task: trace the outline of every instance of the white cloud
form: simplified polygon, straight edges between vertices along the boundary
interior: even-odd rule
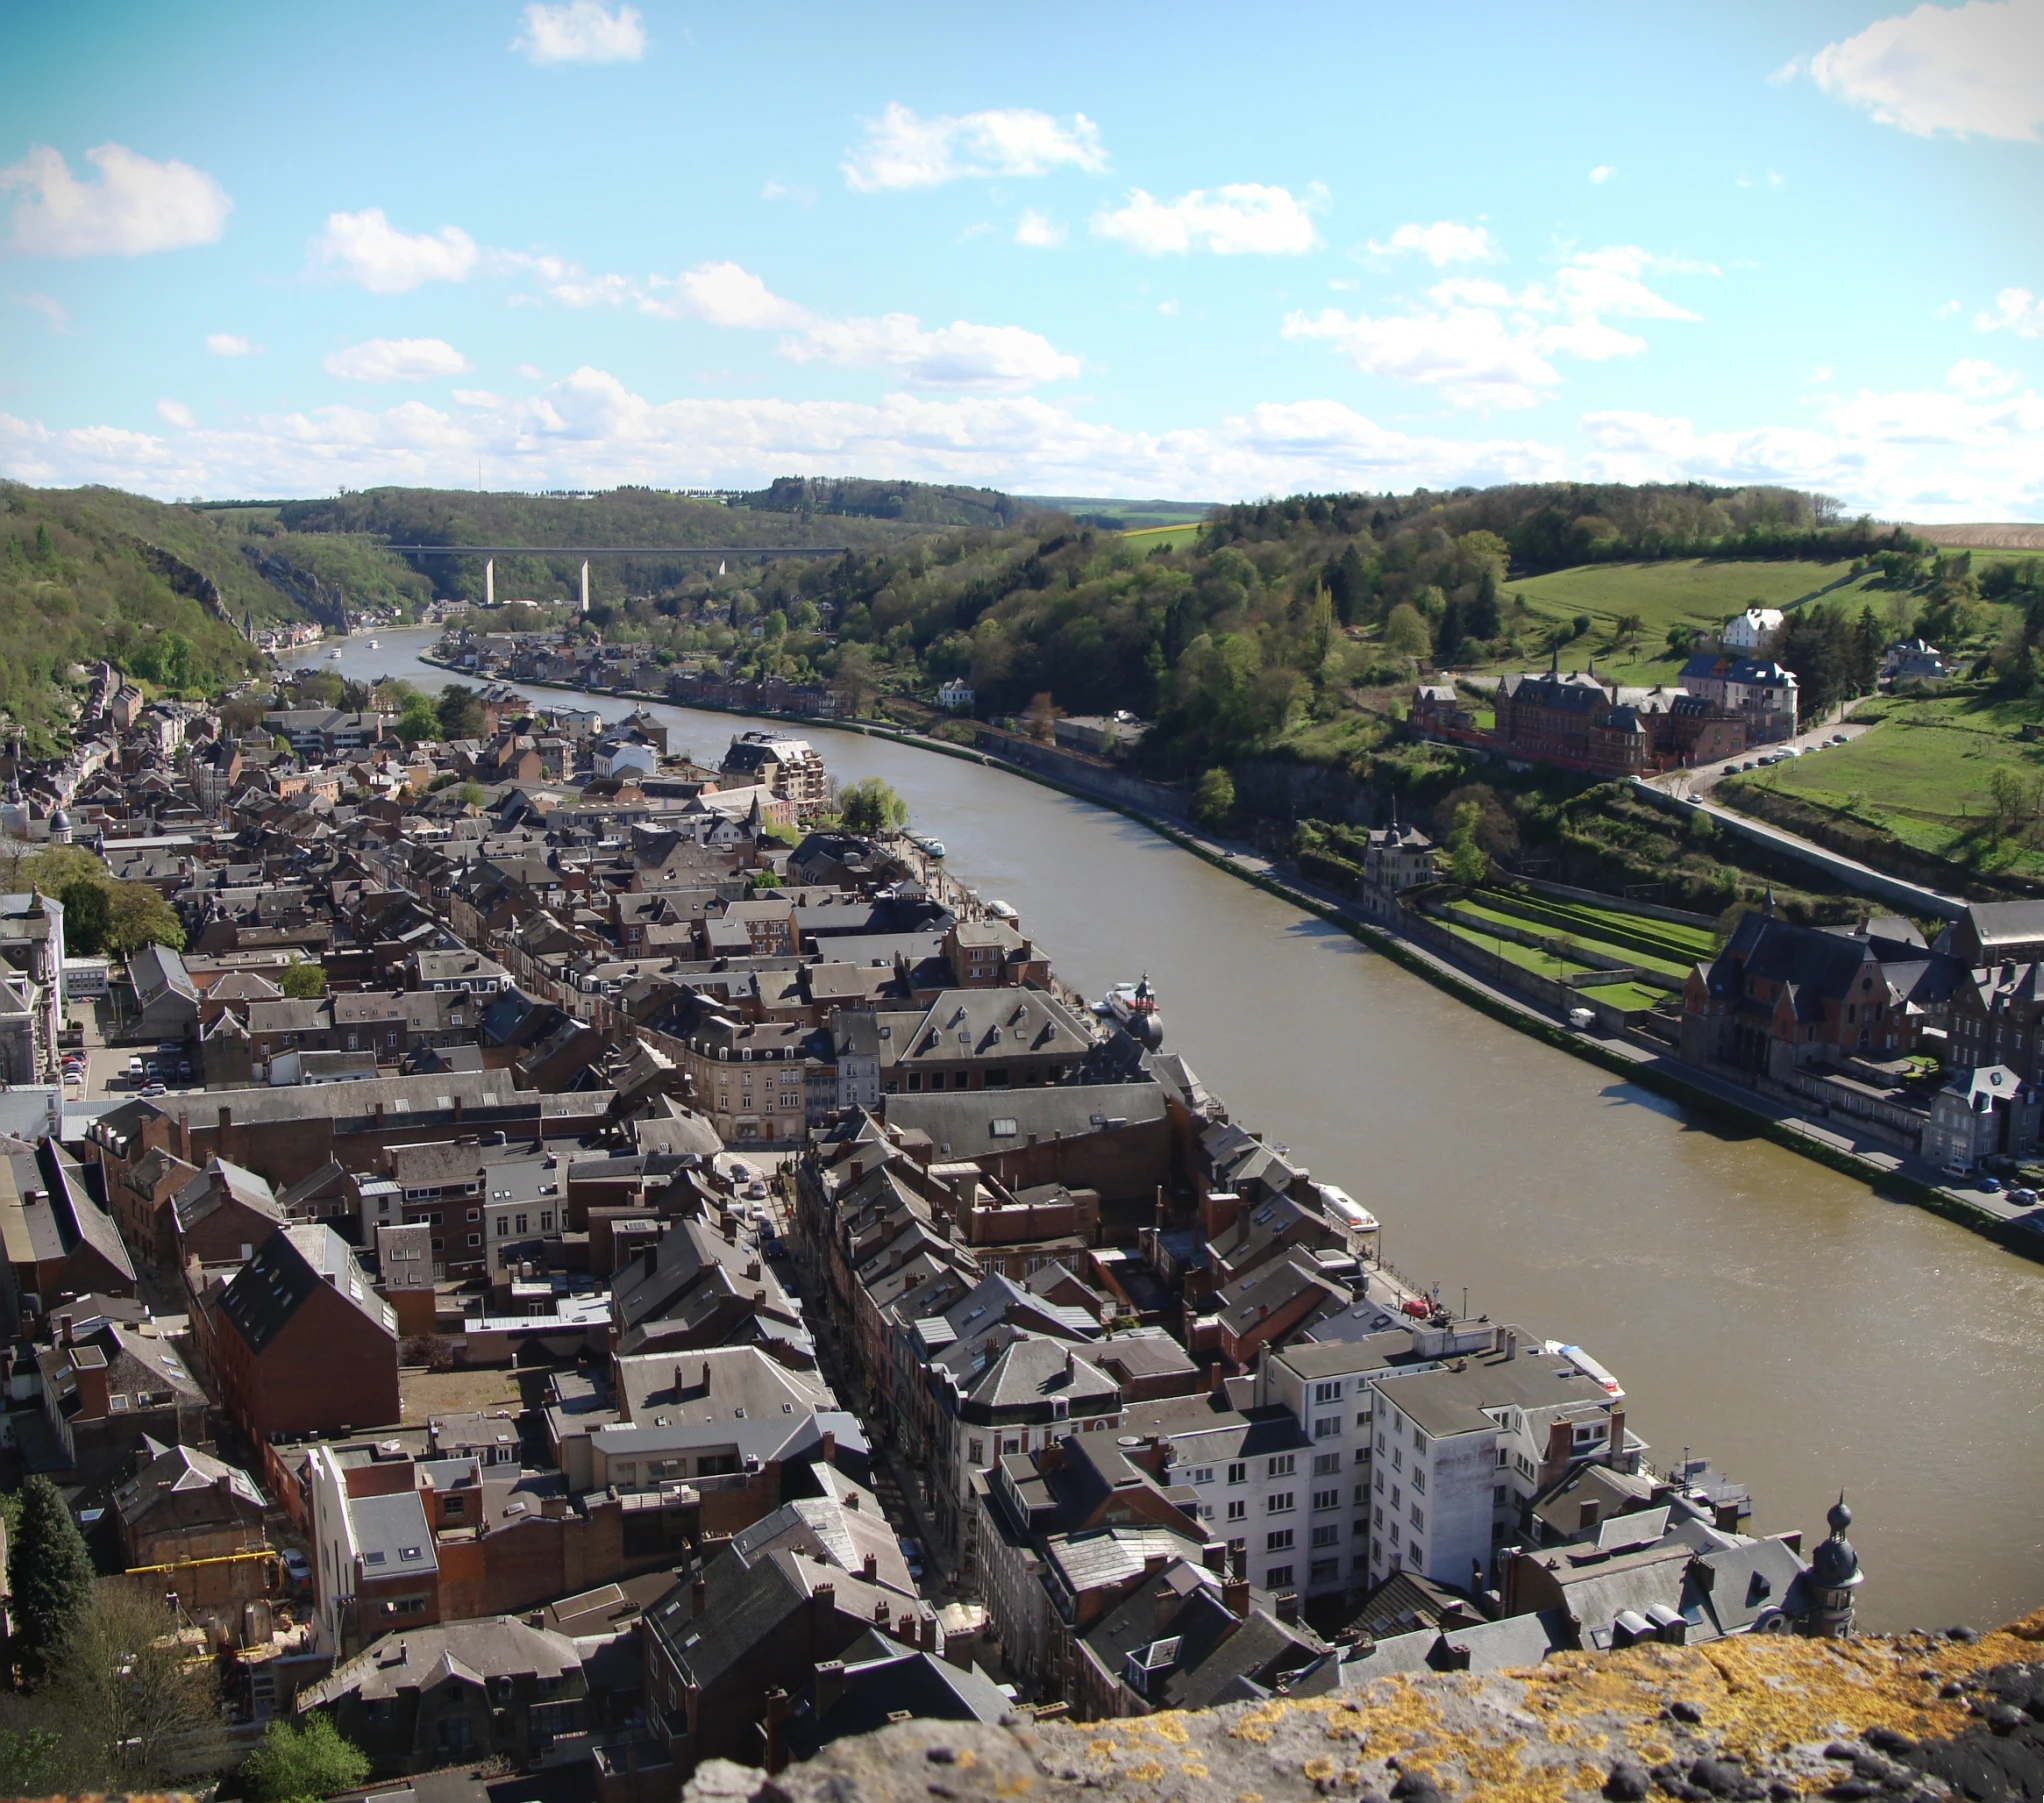
[[[1967,399],[1984,399],[2009,393],[2016,387],[2019,379],[2015,373],[2001,369],[1985,360],[1966,359],[1955,363],[1947,374],[1947,386]]]
[[[172,426],[188,430],[196,425],[196,419],[191,409],[177,400],[168,397],[157,400],[156,411],[159,417]]]
[[[1202,248],[1217,254],[1298,254],[1312,249],[1319,241],[1308,210],[1323,197],[1317,185],[1302,199],[1280,186],[1245,183],[1225,185],[1213,190],[1193,190],[1172,201],[1160,202],[1142,189],[1134,189],[1122,207],[1101,212],[1090,222],[1093,232],[1149,255],[1180,253]]]
[[[1560,376],[1539,349],[1532,334],[1513,328],[1498,312],[1480,308],[1457,308],[1415,315],[1374,318],[1364,313],[1353,317],[1331,307],[1316,315],[1290,314],[1283,324],[1284,337],[1330,341],[1365,374],[1434,386],[1454,405],[1515,408],[1535,405],[1560,383]]]
[[[55,297],[39,292],[15,292],[10,297],[14,303],[42,314],[46,319],[52,332],[62,335],[68,331],[70,318],[68,310]]]
[[[443,226],[437,233],[408,234],[391,226],[380,206],[355,213],[336,212],[329,215],[323,233],[309,246],[314,260],[376,294],[404,293],[428,281],[464,281],[477,265],[479,252],[472,238],[457,226]]]
[[[1617,174],[1616,166],[1606,164],[1596,166],[1590,170],[1588,178],[1592,184],[1601,185],[1607,182]]]
[[[417,382],[464,373],[471,367],[466,357],[445,341],[432,338],[383,339],[377,338],[331,353],[321,361],[327,373],[343,380],[371,382]]]
[[[2044,336],[2044,297],[2033,296],[2026,288],[2010,287],[1997,293],[1993,310],[1980,312],[1975,319],[1976,328],[1982,330],[2008,329],[2023,337]],[[1951,310],[1957,311],[1955,302]]]
[[[213,333],[206,336],[205,346],[210,353],[217,356],[233,358],[264,354],[264,347],[240,335],[225,333]]]
[[[621,4],[613,15],[596,0],[571,0],[566,4],[527,4],[524,30],[509,47],[523,52],[533,64],[635,62],[643,57],[647,40],[640,13],[631,6]]]
[[[2033,142],[2044,136],[2044,0],[1969,0],[1956,7],[1925,3],[1906,13],[1878,20],[1853,36],[1829,44],[1808,59],[1807,71],[1824,92],[1866,110],[1878,121],[1917,135],[1949,134]],[[1777,74],[1794,75],[1797,64]]]
[[[523,379],[536,382],[545,380],[545,372],[537,366],[529,363],[520,363],[514,367],[514,373]]]
[[[703,265],[674,279],[654,278],[651,285],[656,292],[667,287],[674,290],[673,302],[648,306],[646,310],[698,319],[716,326],[741,329],[801,328],[808,324],[812,316],[798,304],[772,293],[762,278],[729,261]]]
[[[14,204],[10,250],[17,255],[63,257],[110,255],[132,256],[214,242],[221,238],[232,202],[215,178],[179,161],[156,162],[116,143],[107,143],[87,150],[84,158],[100,172],[97,181],[79,182],[58,150],[34,144],[22,160],[0,171],[0,188],[25,191]]]
[[[1633,245],[1569,253],[1549,283],[1534,283],[1517,292],[1489,277],[1451,276],[1427,290],[1428,306],[1397,315],[1347,314],[1335,308],[1289,314],[1282,329],[1287,338],[1327,341],[1367,375],[1435,387],[1453,406],[1522,409],[1546,399],[1562,382],[1553,357],[1600,361],[1639,354],[1646,341],[1609,323],[1610,317],[1695,321],[1696,315],[1648,286],[1643,277],[1656,272],[1714,273],[1709,266],[1656,255]],[[1404,247],[1428,254],[1417,238]]]
[[[929,330],[912,314],[840,317],[819,313],[772,291],[761,277],[730,261],[705,264],[674,277],[653,276],[642,282],[619,274],[590,277],[565,265],[535,260],[548,293],[570,305],[631,305],[649,316],[697,320],[724,329],[782,332],[779,353],[794,362],[825,362],[844,368],[887,368],[915,386],[995,393],[1014,391],[1079,375],[1080,360],[1057,350],[1045,337],[1022,328],[959,322]]]
[[[599,487],[624,482],[720,486],[757,483],[793,467],[828,475],[887,469],[915,478],[983,484],[1023,493],[1143,493],[1214,499],[1342,488],[1372,491],[1556,479],[1766,481],[1817,487],[1884,517],[1927,520],[2036,518],[2044,504],[2044,399],[2026,391],[1981,399],[1956,391],[1869,394],[1831,403],[1808,424],[1757,423],[1718,429],[1639,411],[1590,413],[1580,421],[1581,449],[1567,451],[1540,439],[1414,435],[1384,427],[1335,399],[1258,404],[1219,420],[1153,432],[1129,431],[1037,397],[889,395],[875,402],[645,398],[604,371],[586,367],[528,397],[471,393],[445,409],[414,401],[379,411],[344,405],[162,435],[109,426],[54,428],[0,412],[0,475],[37,484],[109,483],[154,494],[265,495],[331,493],[337,485],[462,485],[481,457],[505,487]]]
[[[1017,244],[1037,248],[1052,248],[1064,243],[1067,228],[1033,209],[1025,209],[1018,222],[1013,238]]]
[[[1108,166],[1097,125],[1080,113],[1065,121],[1033,109],[1004,109],[924,118],[897,102],[889,102],[878,120],[861,120],[864,138],[847,152],[842,166],[849,187],[862,192],[918,188],[973,176],[1036,177],[1067,165],[1096,175]]]
[[[1503,255],[1484,226],[1464,226],[1448,221],[1427,225],[1408,223],[1397,228],[1386,243],[1371,242],[1368,248],[1373,255],[1385,256],[1418,252],[1437,268],[1456,263],[1500,261]],[[1602,180],[1602,175],[1593,171],[1591,180]]]

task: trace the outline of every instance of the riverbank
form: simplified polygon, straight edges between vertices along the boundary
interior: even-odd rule
[[[1256,854],[1204,835],[1184,821],[1135,804],[1123,796],[1028,767],[976,747],[958,746],[883,722],[813,718],[715,706],[691,698],[690,709],[737,718],[771,718],[798,730],[826,727],[981,766],[1118,814],[1206,863],[1347,935],[1466,1006],[1730,1131],[1753,1134],[1864,1185],[1885,1199],[1918,1207],[2030,1260],[2044,1263],[2044,1233],[2020,1226],[1911,1170],[1913,1162],[1888,1148],[1815,1125],[1716,1075],[1636,1044],[1586,1035],[1525,999],[1489,984],[1479,974],[1357,913],[1347,899],[1279,871]],[[643,691],[589,691],[566,684],[536,681],[519,686],[669,705],[669,696]],[[422,653],[418,660],[457,677],[467,673]]]

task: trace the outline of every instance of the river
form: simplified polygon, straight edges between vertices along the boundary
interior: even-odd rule
[[[1167,1038],[1231,1110],[1377,1212],[1389,1262],[1452,1302],[1585,1347],[1627,1387],[1629,1423],[1664,1466],[1690,1447],[1754,1489],[1754,1530],[1823,1534],[1823,1513],[1843,1488],[1866,1573],[1860,1620],[1872,1628],[1999,1623],[2044,1603],[2044,1267],[1762,1140],[1732,1135],[1465,1007],[1323,923],[1189,855],[1123,817],[1007,774],[857,734],[809,729],[837,777],[882,776],[911,803],[916,825],[944,839],[953,875],[1014,905],[1066,980],[1089,995],[1147,970],[1160,993]],[[446,675],[415,660],[438,634],[416,629],[350,641],[333,670],[439,687]],[[655,705],[679,748],[713,764],[741,723],[736,717]]]

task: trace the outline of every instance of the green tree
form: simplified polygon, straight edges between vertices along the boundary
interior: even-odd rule
[[[1434,641],[1433,654],[1436,664],[1444,667],[1455,659],[1461,650],[1465,640],[1464,614],[1461,604],[1451,598],[1445,605]]]
[[[327,974],[320,964],[307,961],[298,961],[287,966],[279,978],[279,985],[285,997],[291,999],[313,999],[324,995],[327,987]]]
[[[485,790],[478,784],[471,782],[466,782],[459,787],[457,794],[462,801],[472,807],[481,808],[487,799]]]
[[[1204,824],[1216,828],[1223,827],[1234,813],[1237,800],[1235,787],[1230,774],[1224,767],[1213,767],[1205,772],[1198,785],[1193,810],[1195,817]]]
[[[185,1763],[202,1770],[224,1757],[227,1745],[213,1665],[176,1638],[177,1623],[154,1584],[113,1577],[94,1586],[71,1631],[50,1693],[76,1761],[89,1758],[108,1787],[132,1791],[160,1789]]]
[[[1468,606],[1465,618],[1469,637],[1487,642],[1497,638],[1501,629],[1499,602],[1499,578],[1497,566],[1487,561],[1478,579],[1475,593]]]
[[[96,957],[104,948],[111,923],[109,899],[106,885],[82,874],[68,882],[58,895],[64,910],[64,929],[67,954],[79,957]]]
[[[462,684],[450,684],[442,690],[435,704],[435,712],[442,739],[477,737],[483,729],[483,713],[480,697],[476,691]]]
[[[847,642],[839,646],[831,684],[849,714],[854,717],[863,716],[879,691],[879,673],[869,650],[862,644]]]
[[[15,1623],[13,1655],[32,1684],[48,1675],[92,1594],[93,1572],[87,1548],[61,1494],[46,1477],[31,1474],[23,1485],[18,1530],[10,1545],[8,1571]]]
[[[906,822],[908,814],[907,805],[885,780],[869,776],[842,789],[840,796],[840,815],[843,826],[850,832],[868,835],[879,833]]]
[[[404,698],[397,724],[398,736],[408,746],[422,740],[431,740],[440,737],[441,720],[433,699],[415,690]]]
[[[17,1729],[0,1729],[0,1795],[12,1797],[40,1797],[55,1795],[66,1788],[61,1761],[61,1736],[56,1729],[30,1726]]]
[[[366,1755],[340,1734],[328,1717],[315,1711],[297,1725],[278,1717],[267,1724],[262,1741],[243,1761],[239,1773],[243,1794],[254,1803],[293,1803],[296,1799],[321,1798],[358,1787],[367,1775],[370,1763]]]
[[[1385,624],[1382,641],[1385,650],[1394,655],[1417,659],[1428,656],[1432,650],[1432,637],[1419,610],[1410,603],[1402,602],[1393,608]]]
[[[1449,871],[1452,882],[1467,888],[1474,888],[1483,882],[1489,871],[1489,860],[1478,839],[1481,810],[1477,802],[1471,799],[1455,809],[1453,830],[1448,841]]]
[[[186,943],[182,922],[157,890],[144,883],[118,883],[111,885],[109,925],[106,940],[106,949],[124,956],[148,944],[160,944],[181,951]]]

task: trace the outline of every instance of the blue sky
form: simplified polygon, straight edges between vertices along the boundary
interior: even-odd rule
[[[1391,488],[1533,478],[1772,480],[1817,486],[1884,516],[1936,520],[2044,517],[2044,0],[1933,6],[1122,8],[730,9],[574,0],[565,4],[10,7],[0,32],[0,472],[36,483],[112,482],[162,495],[315,494],[380,484],[747,486],[784,473],[899,475],[1045,492],[1225,499],[1310,488]]]

